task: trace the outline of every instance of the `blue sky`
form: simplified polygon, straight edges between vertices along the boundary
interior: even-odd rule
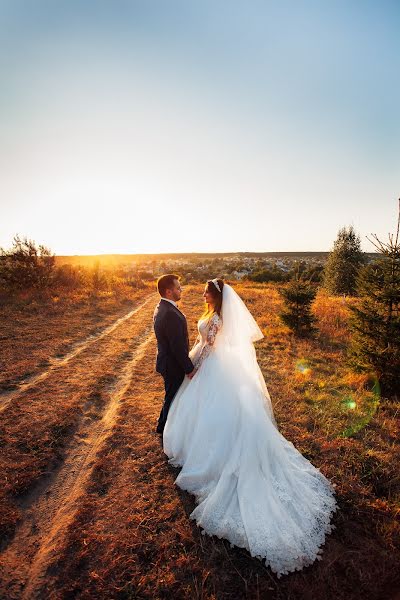
[[[8,247],[15,232],[49,245],[57,253],[220,251],[329,251],[340,227],[352,224],[361,236],[364,250],[374,250],[365,237],[374,231],[384,239],[396,226],[400,171],[400,3],[394,2],[301,0],[293,1],[128,1],[0,0],[0,204],[1,210],[0,245]]]

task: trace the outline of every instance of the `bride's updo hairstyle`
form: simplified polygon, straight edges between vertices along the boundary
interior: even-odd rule
[[[222,279],[217,279],[217,281],[220,291],[217,288],[215,284],[212,280],[208,280],[206,285],[207,285],[206,289],[209,294],[213,297],[214,301],[214,307],[210,310],[207,304],[205,311],[203,315],[204,317],[209,316],[214,312],[221,316],[222,302],[222,295],[224,283]]]

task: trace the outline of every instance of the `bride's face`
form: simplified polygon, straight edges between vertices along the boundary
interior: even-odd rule
[[[206,303],[213,306],[214,304],[214,299],[212,295],[208,290],[208,285],[206,285],[203,295],[204,298]]]

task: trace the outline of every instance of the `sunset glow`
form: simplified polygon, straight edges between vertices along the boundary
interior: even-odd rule
[[[328,6],[301,3],[235,3],[235,10],[226,4],[203,3],[71,2],[2,2],[0,11],[2,54],[9,57],[0,67],[4,93],[0,107],[0,176],[1,220],[0,245],[8,247],[15,232],[29,236],[60,254],[222,251],[329,251],[340,227],[352,224],[361,235],[364,250],[373,251],[365,237],[372,231],[385,237],[395,220],[400,158],[399,83],[400,52],[398,32],[400,12],[397,4],[362,5],[353,2]]]

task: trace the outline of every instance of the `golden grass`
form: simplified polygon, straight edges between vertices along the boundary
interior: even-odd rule
[[[162,381],[154,372],[155,345],[135,369],[112,433],[99,450],[86,493],[82,496],[78,511],[58,549],[57,558],[49,566],[42,592],[56,598],[182,598],[216,600],[266,598],[277,600],[322,599],[391,599],[400,586],[400,566],[398,409],[394,399],[373,398],[373,410],[368,402],[371,392],[369,379],[351,373],[345,364],[344,355],[348,338],[345,309],[338,299],[316,298],[315,309],[322,327],[314,339],[298,340],[278,321],[281,299],[275,285],[239,284],[237,289],[257,319],[266,336],[257,345],[257,353],[272,399],[277,420],[283,434],[337,485],[339,510],[334,517],[336,529],[326,540],[322,560],[300,572],[278,579],[244,550],[230,547],[228,542],[202,535],[188,516],[194,507],[193,497],[175,487],[173,482],[179,470],[169,466],[154,430],[163,397]],[[36,397],[29,414],[27,401],[14,406],[8,421],[8,438],[3,438],[3,446],[25,444],[24,435],[36,408],[45,422],[33,438],[39,446],[54,422],[69,425],[101,373],[115,371],[113,351],[106,339],[97,354],[104,353],[104,360],[87,364],[82,388],[77,385],[84,374],[80,362],[75,365],[77,395],[64,394],[64,407]],[[182,309],[188,317],[191,341],[196,337],[195,323],[202,310],[201,286],[186,286]],[[21,477],[24,469],[23,455],[16,453],[13,465]],[[123,336],[121,331],[113,342],[117,355],[123,350]],[[53,454],[41,451],[41,465],[44,469]],[[31,461],[38,450],[32,445],[28,455]],[[33,477],[22,487],[33,484]]]

